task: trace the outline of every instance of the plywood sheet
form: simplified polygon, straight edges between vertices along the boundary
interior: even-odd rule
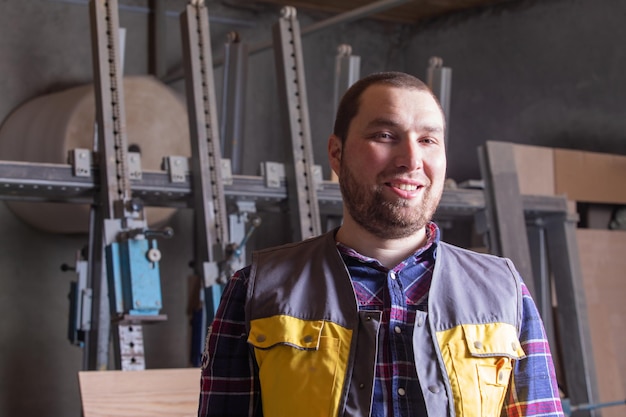
[[[581,202],[617,204],[626,204],[626,187],[623,182],[626,177],[626,156],[562,149],[554,149],[555,189],[557,194],[566,194],[569,200],[573,200]]]
[[[584,288],[588,311],[588,318],[592,343],[593,355],[597,377],[600,402],[612,402],[626,399],[626,357],[623,352],[626,344],[626,334],[624,330],[626,323],[626,231],[618,231],[583,229],[577,229],[577,237]],[[626,415],[626,405],[602,408],[602,417],[622,417]]]
[[[168,369],[137,371],[87,371],[79,372],[79,380],[84,417],[197,417],[200,385],[200,370],[196,368],[185,368],[183,369]]]
[[[541,195],[550,196],[555,195],[554,178],[554,152],[553,148],[535,146],[514,144],[513,146],[520,190],[521,195]]]

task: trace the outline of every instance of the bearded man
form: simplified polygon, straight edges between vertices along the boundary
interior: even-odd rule
[[[339,228],[305,241],[255,252],[251,265],[237,272],[229,281],[207,338],[203,359],[199,416],[279,417],[394,416],[476,417],[563,416],[552,360],[541,320],[519,273],[508,259],[468,251],[440,241],[440,231],[432,219],[443,192],[446,171],[445,120],[437,99],[423,82],[403,72],[375,73],[356,82],[342,98],[328,145],[329,164],[338,176],[343,200],[343,222]]]

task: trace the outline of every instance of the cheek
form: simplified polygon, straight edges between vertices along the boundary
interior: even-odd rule
[[[365,170],[370,171],[382,168],[389,164],[392,158],[386,149],[375,148],[373,147],[364,146],[353,154],[355,164],[357,164]]]
[[[433,180],[437,179],[442,181],[445,180],[447,165],[445,155],[441,156],[439,155],[427,160],[424,164],[428,172],[428,176]]]

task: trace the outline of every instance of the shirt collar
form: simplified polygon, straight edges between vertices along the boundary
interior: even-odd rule
[[[426,243],[410,256],[395,267],[394,270],[398,271],[403,269],[406,267],[422,261],[426,257],[434,257],[434,250],[440,241],[440,231],[437,225],[431,221],[426,226],[426,233],[427,239]],[[337,248],[341,254],[358,260],[363,263],[373,264],[378,268],[386,269],[377,259],[368,257],[359,253],[355,250],[337,241]]]

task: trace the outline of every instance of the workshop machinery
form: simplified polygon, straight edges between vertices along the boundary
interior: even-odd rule
[[[265,163],[263,176],[246,176],[231,172],[230,163],[222,158],[220,134],[216,114],[207,10],[203,1],[190,1],[181,17],[185,55],[186,84],[192,145],[192,159],[165,155],[165,170],[158,172],[141,171],[129,163],[134,154],[128,151],[124,125],[124,93],[121,80],[116,0],[91,0],[95,84],[97,103],[97,144],[94,150],[87,150],[88,159],[79,157],[84,150],[77,150],[70,164],[41,164],[0,161],[0,193],[2,199],[55,200],[93,205],[89,246],[77,254],[76,269],[79,279],[75,284],[73,302],[77,307],[70,333],[72,340],[85,346],[85,369],[107,369],[110,334],[114,339],[116,366],[121,369],[141,369],[145,367],[141,326],[146,323],[162,320],[158,265],[161,257],[156,239],[170,236],[171,230],[149,230],[143,208],[149,206],[185,207],[194,209],[196,222],[194,270],[207,290],[207,315],[214,308],[219,296],[219,284],[236,267],[251,233],[258,224],[257,211],[288,203],[294,240],[322,233],[322,215],[341,216],[341,198],[337,182],[323,180],[313,161],[299,27],[294,9],[285,9],[274,29],[275,54],[287,132],[292,148],[286,164]],[[488,189],[446,188],[435,216],[438,221],[466,219],[483,225],[490,238],[490,249],[512,258],[526,277],[535,276],[527,241],[520,240],[530,223],[541,225],[550,247],[550,264],[564,286],[556,288],[557,296],[573,299],[569,318],[558,317],[560,325],[572,327],[572,333],[563,332],[561,344],[567,346],[566,359],[575,368],[566,382],[574,404],[593,403],[596,397],[592,365],[587,350],[589,335],[584,322],[585,311],[581,305],[571,220],[562,197],[504,195],[510,207],[499,206],[498,196],[512,184],[512,173],[497,171],[503,167],[492,161],[501,160],[491,155],[483,175]],[[533,292],[537,293],[536,281],[529,279]],[[505,222],[498,213],[508,213]]]

